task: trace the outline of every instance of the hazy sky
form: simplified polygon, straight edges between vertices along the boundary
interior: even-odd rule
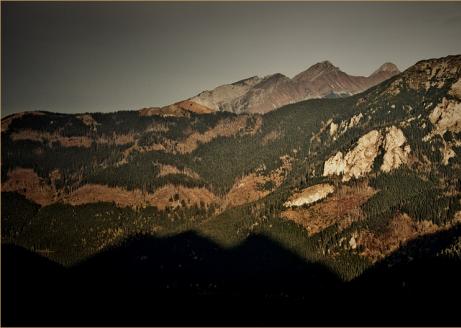
[[[461,53],[461,2],[432,3],[402,2],[375,3],[287,2],[167,3],[152,2],[50,3],[2,2],[2,116],[15,112],[29,110],[46,110],[60,112],[112,111],[164,105],[190,97],[204,90],[255,75],[264,75],[279,72],[291,77],[315,63],[327,59],[347,73],[357,75],[368,75],[384,62],[392,61],[402,70],[422,59]]]

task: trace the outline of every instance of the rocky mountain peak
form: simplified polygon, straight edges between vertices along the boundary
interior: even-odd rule
[[[322,61],[314,65],[315,66],[326,68],[330,68],[333,69],[337,68],[337,67],[333,65],[330,61],[326,60]]]
[[[293,78],[293,80],[298,81],[311,81],[326,73],[337,71],[339,71],[339,68],[333,65],[330,61],[326,60],[315,64],[311,66],[306,70],[300,73]]]
[[[262,79],[258,76],[251,76],[253,77],[243,79],[236,82],[231,83],[231,85],[237,86],[240,85],[253,85],[261,80]]]
[[[400,71],[396,65],[390,62],[386,62],[377,69],[372,75],[379,74],[377,73],[384,72],[393,74],[397,74],[401,72]]]
[[[291,79],[280,73],[273,74],[262,77],[256,76],[229,84],[220,86],[210,91],[203,92],[189,100],[213,110],[226,111],[237,113],[249,112],[256,113],[265,113],[290,103],[313,98],[327,98],[352,95],[363,91],[399,73],[398,67],[391,63],[385,63],[369,77],[348,75],[328,60],[324,60],[311,66]]]

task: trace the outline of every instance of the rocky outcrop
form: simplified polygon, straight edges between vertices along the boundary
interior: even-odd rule
[[[359,139],[356,147],[351,151],[347,153],[344,159],[346,163],[344,175],[343,180],[346,181],[350,180],[352,178],[357,178],[362,176],[367,173],[371,172],[373,163],[378,154],[379,148],[382,142],[382,137],[380,133],[376,130],[372,130],[363,136]]]
[[[441,102],[432,110],[428,117],[433,126],[432,131],[423,138],[423,141],[428,142],[435,136],[438,135],[442,137],[441,140],[444,146],[439,149],[443,157],[442,162],[443,165],[448,165],[450,159],[456,156],[456,151],[452,148],[461,146],[460,140],[456,138],[447,141],[444,137],[445,133],[449,131],[455,133],[461,132],[461,103],[455,99],[448,99],[444,97]],[[453,84],[449,92],[449,94],[458,98],[460,97],[461,82],[459,80]]]
[[[449,94],[461,100],[461,77],[458,81],[453,84],[452,84],[451,88],[449,92]]]
[[[357,145],[345,155],[340,151],[328,159],[324,164],[324,169],[323,176],[338,175],[343,175],[342,181],[348,181],[352,178],[358,178],[363,176],[372,171],[373,164],[381,148],[384,152],[383,163],[380,168],[383,172],[388,172],[399,167],[401,165],[407,163],[411,150],[410,146],[406,143],[406,139],[402,131],[395,126],[391,126],[384,131],[384,139],[381,132],[377,130],[373,130],[364,135],[357,141]]]
[[[338,130],[338,124],[335,124],[333,121],[330,126],[330,132],[329,130],[330,136],[331,136],[335,135]]]
[[[350,240],[349,239],[349,244],[350,248],[354,250],[355,249],[357,248],[357,243],[355,237],[356,236],[352,236]]]
[[[352,178],[357,178],[371,172],[373,163],[378,154],[379,148],[382,142],[382,137],[379,131],[375,130],[372,130],[359,139],[355,148],[350,151],[343,157],[343,153],[339,152],[325,162],[323,176],[334,175],[339,175],[343,174],[343,181],[348,181]]]
[[[383,163],[380,168],[383,172],[388,172],[399,167],[402,164],[406,164],[411,150],[410,146],[406,143],[406,139],[402,131],[394,126],[387,129],[387,133],[383,144],[385,153],[384,152]]]
[[[448,165],[450,159],[455,157],[456,156],[456,152],[449,146],[451,145],[446,145],[442,150],[442,157],[443,155],[442,164],[444,165]]]
[[[319,184],[307,188],[298,193],[294,194],[288,201],[284,203],[284,207],[297,207],[313,203],[324,198],[335,191],[333,186],[329,184]]]
[[[438,134],[442,136],[444,135],[446,131],[449,131],[457,133],[461,132],[461,103],[457,101],[453,100],[449,100],[444,97],[442,103],[438,104],[430,114],[429,119],[435,127],[431,134]]]
[[[353,116],[348,120],[342,121],[339,123],[334,123],[331,119],[330,130],[330,136],[333,137],[333,140],[336,140],[338,136],[343,134],[350,129],[356,126],[360,122],[363,117],[363,113],[360,113]]]
[[[401,74],[401,76],[394,82],[401,87],[406,86],[415,90],[424,90],[426,91],[433,87],[440,88],[444,86],[446,82],[454,78],[458,80],[461,69],[461,56],[457,55],[455,56],[449,56],[442,58],[431,59],[420,61]]]
[[[335,154],[335,155],[331,157],[325,162],[323,175],[325,176],[334,175],[338,175],[338,176],[344,173],[346,164],[343,157],[343,153],[339,151]]]
[[[356,115],[355,115],[352,117],[347,125],[347,128],[350,129],[357,125],[363,117],[363,115],[364,114],[360,113]]]

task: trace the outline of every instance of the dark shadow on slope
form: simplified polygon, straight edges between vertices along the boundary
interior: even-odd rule
[[[3,284],[10,287],[2,293],[2,304],[11,304],[2,308],[4,324],[25,326],[38,325],[120,325],[124,326],[143,325],[211,325],[296,324],[319,320],[316,313],[306,317],[306,309],[286,315],[282,310],[292,304],[291,299],[295,299],[299,303],[304,295],[340,285],[337,276],[321,265],[310,264],[264,236],[251,236],[241,245],[232,249],[224,249],[213,242],[190,232],[167,238],[137,237],[125,241],[122,246],[105,251],[72,268],[66,269],[39,256],[16,246],[4,246],[2,262],[4,277]]]
[[[376,285],[379,284],[384,289],[390,288],[409,289],[413,289],[417,290],[422,288],[427,289],[461,288],[461,261],[458,259],[450,259],[446,257],[435,256],[442,250],[454,242],[457,238],[461,236],[461,224],[448,230],[425,236],[412,240],[372,267],[355,280],[353,283],[362,286]]]
[[[459,225],[452,229],[427,236],[421,237],[411,241],[374,266],[350,283],[350,288],[355,289],[372,291],[383,296],[396,311],[402,312],[413,321],[417,320],[421,325],[438,326],[459,326],[461,322],[459,314],[459,303],[456,299],[461,295],[461,259],[436,256],[440,251],[454,242],[457,237],[461,236],[461,226]]]
[[[293,299],[299,300],[307,293],[317,293],[322,286],[336,287],[341,283],[336,276],[323,266],[315,264],[310,264],[266,237],[262,236],[251,236],[243,243],[236,248],[224,249],[214,243],[191,232],[187,232],[170,238],[134,238],[127,241],[122,247],[102,253],[80,265],[72,270],[73,278],[97,281],[99,291],[107,296],[105,301],[110,303],[107,315],[115,322],[131,322],[134,312],[137,322],[148,324],[172,325],[187,325],[191,323],[202,325],[215,324],[219,325],[228,324],[233,325],[263,323],[290,323],[305,322],[305,310],[296,315],[286,316],[275,304],[289,303]],[[126,309],[128,298],[130,310]]]
[[[189,232],[168,238],[138,237],[127,240],[122,246],[103,252],[73,268],[65,269],[23,249],[9,246],[2,249],[3,284],[10,287],[2,292],[2,317],[4,325],[115,325],[128,326],[151,325],[263,325],[267,326],[294,325],[368,325],[416,323],[420,325],[425,323],[412,316],[406,316],[403,311],[395,312],[396,306],[371,288],[341,283],[337,276],[320,264],[307,263],[296,255],[264,236],[250,236],[244,243],[232,249],[224,249],[212,242],[193,233]],[[434,318],[441,316],[440,312],[434,314]]]
[[[30,326],[38,322],[33,316],[29,317],[28,315],[38,309],[42,310],[42,316],[51,316],[53,309],[46,306],[51,300],[47,295],[52,295],[55,291],[67,288],[67,284],[63,278],[66,272],[64,267],[37,254],[20,247],[11,245],[2,245],[1,254],[1,265],[2,269],[1,274],[1,322],[4,327],[12,324]]]

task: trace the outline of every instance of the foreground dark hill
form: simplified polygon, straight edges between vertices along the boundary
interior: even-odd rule
[[[448,295],[455,295],[461,286],[459,279],[461,272],[461,261],[459,257],[454,256],[442,257],[437,255],[445,248],[459,238],[461,231],[461,227],[459,225],[452,229],[428,236],[418,238],[409,242],[405,245],[369,269],[360,276],[352,281],[351,285],[359,289],[374,288],[378,287],[384,289],[395,289],[408,290],[412,292],[421,291],[432,293],[439,291]]]
[[[457,295],[461,290],[459,279],[461,268],[459,261],[430,258],[419,258],[413,263],[401,263],[390,270],[381,265],[353,283],[345,283],[323,266],[305,261],[264,236],[253,236],[237,248],[225,249],[191,232],[167,238],[137,237],[126,241],[122,246],[109,250],[71,268],[63,268],[37,255],[15,246],[4,246],[2,252],[3,279],[5,288],[2,294],[2,322],[6,325],[237,325],[304,325],[311,324],[394,325],[399,324],[436,325],[459,324],[456,305],[447,295]],[[395,284],[384,283],[390,273]],[[446,236],[434,236],[445,240]],[[379,279],[382,283],[370,282]]]

